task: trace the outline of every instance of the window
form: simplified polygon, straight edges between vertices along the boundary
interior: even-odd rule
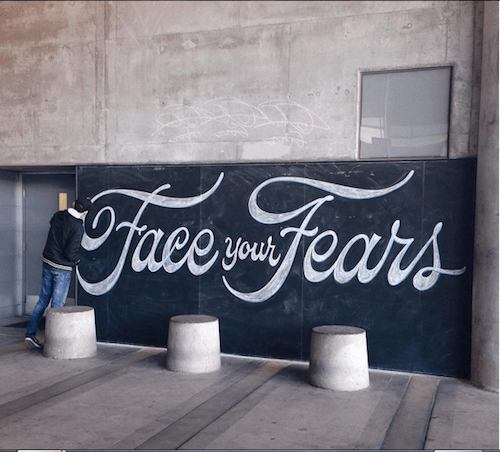
[[[361,109],[359,143],[359,158],[364,159],[421,158],[446,158],[448,154],[448,142],[451,72],[450,67],[391,72],[363,73],[361,81]]]

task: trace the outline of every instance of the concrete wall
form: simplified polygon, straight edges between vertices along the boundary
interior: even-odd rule
[[[450,141],[450,158],[474,157],[477,151],[477,119],[478,99],[476,53],[478,29],[475,25],[477,2],[468,1],[268,2],[253,1],[215,2],[143,2],[126,1],[100,2],[0,1],[0,26],[3,44],[0,50],[0,166],[273,161],[356,160],[360,71],[453,65]],[[273,127],[256,127],[263,115],[273,123]]]
[[[472,379],[477,385],[498,391],[499,379],[499,332],[498,328],[499,300],[498,280],[499,270],[498,254],[499,208],[498,188],[499,182],[499,154],[498,93],[499,63],[498,57],[499,47],[499,34],[498,21],[499,7],[498,2],[485,2],[484,17],[484,34],[482,60],[482,78],[479,144],[477,198],[476,218],[473,299],[472,350]]]

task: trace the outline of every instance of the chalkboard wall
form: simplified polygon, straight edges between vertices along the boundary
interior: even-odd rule
[[[474,159],[436,161],[168,166],[78,167],[78,192],[93,197],[95,205],[88,215],[79,274],[78,303],[95,307],[98,339],[104,341],[166,347],[169,317],[181,314],[209,314],[219,317],[222,352],[234,354],[304,360],[308,360],[312,327],[327,324],[344,324],[366,328],[370,367],[470,378],[470,351],[474,200],[476,164]]]

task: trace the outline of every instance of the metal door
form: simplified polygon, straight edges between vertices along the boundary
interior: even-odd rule
[[[71,174],[35,174],[23,173],[23,195],[24,199],[23,214],[24,222],[23,226],[24,248],[24,275],[23,280],[25,300],[25,313],[30,314],[38,298],[41,288],[42,264],[42,254],[53,214],[58,210],[63,210],[71,205],[75,198],[75,176]],[[67,305],[74,304],[75,296],[75,277],[73,273],[68,296]]]

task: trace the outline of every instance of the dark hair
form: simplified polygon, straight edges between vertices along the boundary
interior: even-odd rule
[[[91,208],[92,204],[92,203],[89,197],[79,197],[75,202],[75,208],[79,213],[87,211]]]

